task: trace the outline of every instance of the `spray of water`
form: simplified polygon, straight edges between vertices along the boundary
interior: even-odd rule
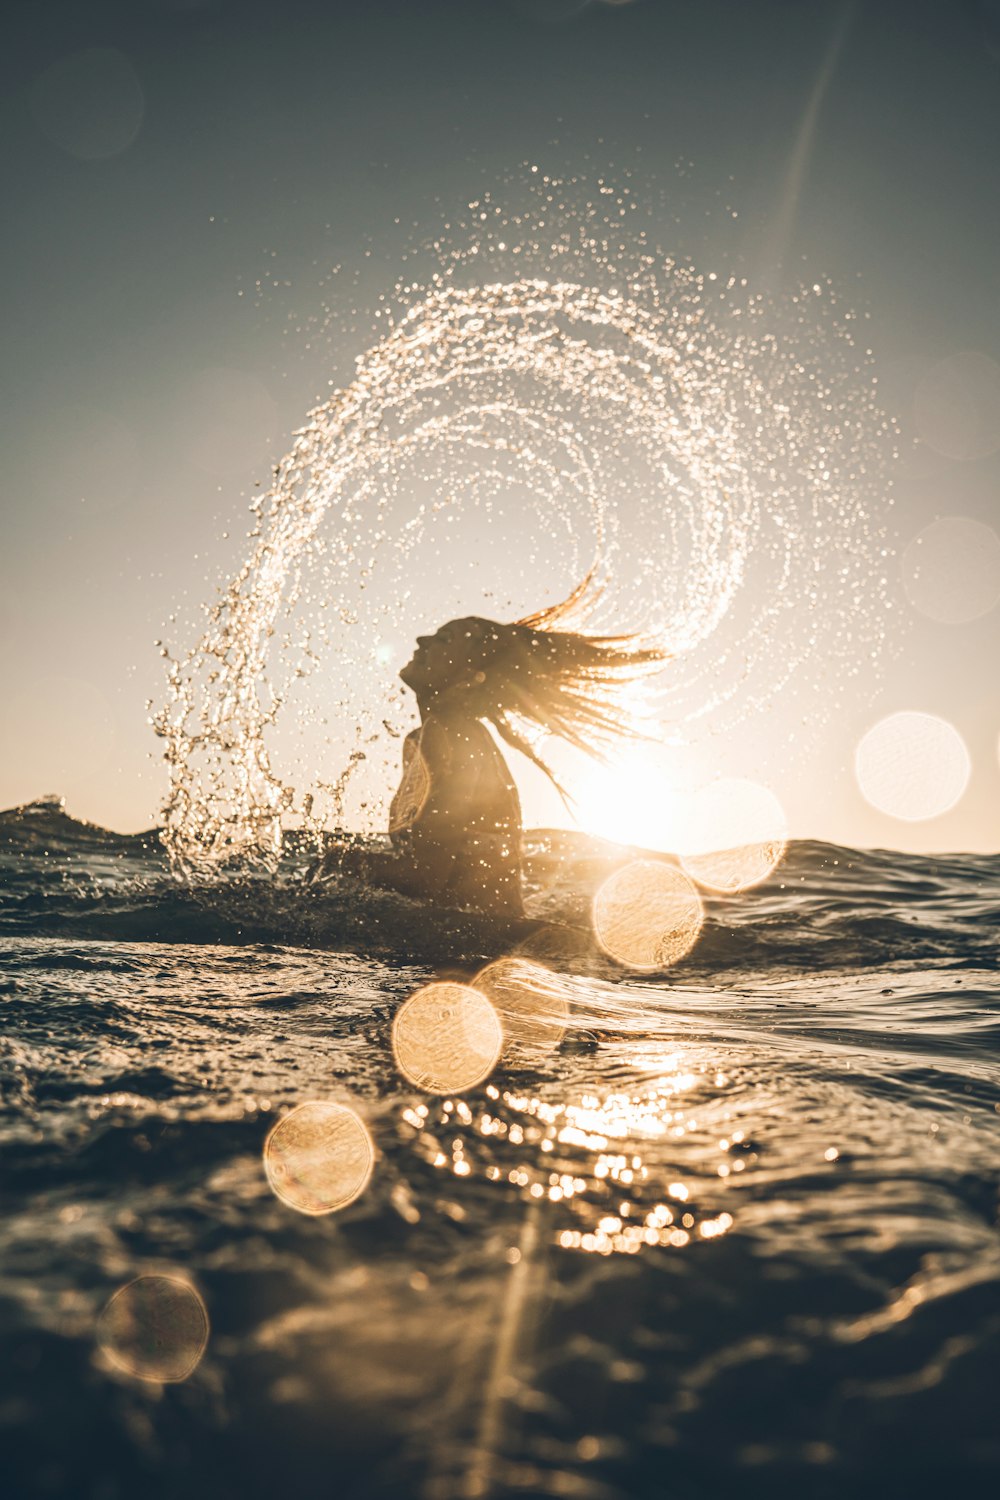
[[[819,284],[776,304],[736,279],[674,263],[627,226],[630,195],[601,183],[595,196],[539,176],[515,210],[483,199],[433,247],[433,265],[424,279],[403,281],[378,311],[380,334],[357,359],[354,378],[308,416],[260,501],[247,562],[212,606],[201,638],[180,658],[166,653],[170,692],[152,722],[164,740],[171,780],[164,816],[166,844],[177,868],[206,877],[235,861],[274,865],[287,825],[380,827],[408,714],[394,679],[415,634],[460,613],[516,616],[558,597],[593,564],[605,587],[594,627],[658,632],[673,654],[656,693],[664,733],[679,742],[719,728],[806,679],[826,705],[884,636],[885,546],[880,512],[888,436],[851,315]]]

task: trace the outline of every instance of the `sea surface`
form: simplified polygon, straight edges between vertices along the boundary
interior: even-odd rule
[[[549,985],[572,1011],[565,1038],[541,1057],[503,1058],[486,1084],[458,1098],[421,1095],[399,1075],[389,1041],[393,1014],[418,986],[440,975],[465,978],[525,937],[351,884],[305,885],[306,851],[291,845],[278,875],[196,888],[173,879],[155,833],[126,838],[74,820],[53,800],[1,815],[0,1436],[5,1495],[89,1500],[520,1496],[615,1500],[1000,1494],[1000,855],[917,856],[795,842],[767,883],[737,898],[708,898],[701,941],[666,976],[631,976],[593,953],[548,951]],[[312,1098],[349,1102],[367,1123],[377,1154],[368,1190],[339,1214],[303,1216],[274,1196],[261,1164],[266,1135],[284,1112]],[[94,1331],[114,1292],[145,1273],[174,1274],[198,1289],[211,1325],[204,1358],[186,1381],[138,1381],[108,1362]],[[530,837],[531,911],[553,922],[583,922],[594,885],[625,853],[564,832]]]

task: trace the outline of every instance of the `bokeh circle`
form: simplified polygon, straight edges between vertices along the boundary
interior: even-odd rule
[[[370,1180],[374,1163],[374,1146],[366,1125],[354,1110],[334,1101],[305,1101],[276,1123],[267,1138],[264,1150],[265,1173],[274,1192],[285,1204],[308,1216],[326,1214],[346,1207],[360,1196]]]
[[[884,718],[870,728],[858,743],[855,759],[857,782],[867,801],[878,810],[899,820],[911,822],[931,820],[953,809],[964,795],[971,773],[971,759],[963,738],[951,723],[937,715],[918,711],[899,711]]]
[[[681,869],[664,861],[636,860],[614,872],[601,886],[593,900],[593,925],[596,938],[607,955],[632,970],[652,972],[664,970],[688,954],[698,939],[704,918],[701,900],[693,883]]]
[[[462,1093],[479,1085],[487,1079],[499,1059],[503,1044],[503,1029],[495,1007],[484,992],[464,984],[444,981],[427,984],[408,998],[393,1017],[392,1044],[397,1064],[407,1081],[419,1089],[436,1094]]]
[[[191,1283],[178,1275],[148,1274],[139,1277],[118,1290],[105,1307],[98,1322],[98,1343],[104,1354],[117,1369],[137,1379],[163,1384],[183,1381],[191,1375],[203,1356],[209,1336],[209,1320],[203,1299]]]

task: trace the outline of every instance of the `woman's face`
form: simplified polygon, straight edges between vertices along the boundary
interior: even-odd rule
[[[449,621],[432,635],[418,637],[416,651],[399,673],[401,680],[418,694],[438,694],[461,681],[470,678],[483,666],[492,643],[499,638],[490,622],[473,617]]]

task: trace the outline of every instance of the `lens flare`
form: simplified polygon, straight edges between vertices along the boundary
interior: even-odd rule
[[[611,875],[598,890],[593,902],[593,925],[598,942],[608,955],[624,966],[639,971],[660,971],[679,961],[693,948],[703,924],[703,909],[697,890],[682,870],[661,861],[634,861]]]
[[[878,810],[902,821],[924,821],[941,815],[955,806],[964,794],[972,771],[968,749],[955,727],[939,716],[917,711],[901,711],[882,719],[865,734],[856,749],[855,766],[858,783],[867,801]]]
[[[86,161],[106,160],[126,150],[139,132],[146,104],[139,78],[127,57],[116,48],[92,47],[55,61],[33,81],[29,93],[31,108],[38,126],[51,141],[73,156]]]
[[[505,957],[488,965],[477,974],[473,982],[474,986],[488,996],[501,1018],[506,1046],[515,1057],[536,1059],[556,1049],[565,1033],[570,1013],[569,1000],[551,970],[518,957]]]
[[[116,1368],[137,1379],[163,1384],[181,1382],[192,1374],[204,1354],[209,1334],[209,1321],[203,1300],[195,1288],[180,1276],[152,1274],[139,1277],[117,1291],[103,1311],[98,1323],[98,1346]]]
[[[913,607],[931,619],[944,624],[965,624],[988,613],[1000,602],[1000,537],[992,527],[973,518],[950,516],[937,520],[920,532],[905,549],[901,562],[904,587]]]
[[[484,1082],[498,1062],[503,1044],[503,1028],[493,1003],[481,990],[455,982],[433,982],[414,993],[399,1009],[392,1024],[392,1044],[398,1067],[410,1084],[431,1094],[462,1093]]]
[[[787,841],[787,821],[779,800],[768,788],[742,778],[721,778],[694,793],[685,809],[685,826],[681,838],[683,868],[699,885],[730,894],[750,888],[765,880],[781,861]]]
[[[264,1146],[264,1167],[270,1187],[286,1205],[306,1215],[320,1215],[342,1209],[357,1199],[368,1185],[374,1166],[374,1144],[364,1123],[352,1108],[330,1101],[308,1101],[300,1104],[273,1127]]]
[[[967,349],[941,361],[927,372],[916,389],[914,401],[914,419],[918,435],[927,445],[948,457],[959,460],[981,459],[997,451],[1000,446],[1000,365],[987,354]]]

